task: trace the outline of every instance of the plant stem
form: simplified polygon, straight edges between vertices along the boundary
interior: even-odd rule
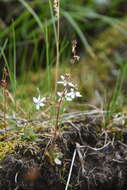
[[[58,105],[57,113],[56,118],[56,123],[55,130],[56,132],[59,128],[59,122],[60,110],[63,98],[61,97],[60,101]]]
[[[6,116],[6,106],[7,104],[6,99],[6,95],[5,88],[3,88],[3,92],[4,100],[4,116],[3,114],[4,123],[5,135],[7,133],[7,129]]]
[[[3,126],[5,130],[5,135],[7,132],[7,125],[6,118],[7,104],[7,98],[8,94],[7,87],[7,78],[8,74],[6,69],[4,66],[2,80],[1,79],[1,84],[3,95],[3,109],[4,107],[3,116]]]
[[[59,129],[59,123],[60,111],[61,105],[63,101],[63,99],[65,95],[67,88],[65,88],[59,102],[56,116],[56,120],[55,131],[55,136],[56,138],[56,133]]]
[[[56,45],[56,66],[55,81],[55,94],[57,91],[57,83],[58,79],[59,69],[60,55],[60,45],[59,47],[60,43],[59,45],[60,37],[60,0],[58,0],[58,6],[57,21],[57,25],[56,28],[57,34],[56,38],[57,36]]]

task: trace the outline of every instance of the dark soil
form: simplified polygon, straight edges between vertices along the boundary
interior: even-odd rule
[[[125,190],[127,185],[127,149],[126,130],[122,131],[121,126],[112,126],[116,129],[114,133],[111,132],[111,130],[102,130],[102,123],[100,118],[95,116],[88,116],[88,117],[79,121],[65,122],[63,127],[64,131],[61,135],[52,146],[46,146],[49,142],[49,138],[42,138],[42,143],[30,143],[22,145],[17,145],[14,152],[6,157],[1,163],[0,174],[0,190],[64,190],[66,185],[71,164],[75,149],[76,151],[76,156],[74,162],[68,189],[77,190]],[[63,157],[61,158],[62,164],[57,166],[53,160],[53,152],[59,152],[63,153]]]

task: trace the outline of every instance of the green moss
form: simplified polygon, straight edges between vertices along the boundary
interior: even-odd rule
[[[8,153],[12,152],[17,144],[17,142],[18,141],[14,140],[9,142],[8,141],[0,142],[0,160],[2,160]]]

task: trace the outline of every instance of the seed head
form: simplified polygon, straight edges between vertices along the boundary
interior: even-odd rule
[[[58,19],[59,17],[59,0],[54,0],[53,4],[54,12],[55,10],[55,15]]]

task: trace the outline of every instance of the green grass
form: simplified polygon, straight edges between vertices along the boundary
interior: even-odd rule
[[[109,102],[107,109],[106,120],[108,120],[109,121],[112,115],[117,112],[121,111],[124,106],[124,100],[123,100],[124,98],[122,96],[123,85],[124,85],[127,79],[127,61],[124,61],[120,63],[121,69],[120,68],[118,76],[114,90],[112,94],[111,100]]]
[[[52,61],[55,56],[54,52],[56,41],[56,36],[55,25],[56,19],[53,12],[52,3],[50,0],[44,3],[40,0],[27,1],[23,0],[19,0],[18,7],[16,8],[19,16],[14,17],[13,21],[11,22],[14,13],[10,14],[11,15],[9,19],[10,23],[4,29],[0,29],[0,33],[1,43],[8,39],[8,43],[6,48],[10,49],[10,52],[15,50],[13,50],[14,41],[12,40],[15,35],[16,43],[14,49],[19,50],[20,54],[17,59],[18,63],[18,68],[23,75],[26,66],[25,62],[27,62],[27,68],[31,69],[35,68],[39,70],[41,66],[44,66],[47,58],[43,55],[47,54],[47,46],[45,46],[47,38],[46,37],[47,27],[48,29],[48,40],[50,51],[49,50],[51,57]],[[67,42],[66,49],[62,51],[63,57],[69,57],[68,52],[71,52],[71,41],[76,38],[80,38],[81,42],[80,46],[87,50],[89,54],[93,57],[95,57],[95,53],[91,46],[91,41],[86,33],[88,26],[88,28],[93,26],[97,28],[100,24],[109,25],[116,27],[116,23],[118,23],[119,19],[103,15],[99,13],[97,9],[92,6],[92,1],[85,6],[82,6],[82,1],[77,2],[70,0],[68,4],[66,0],[61,1],[61,17],[64,22],[63,25],[66,27],[63,27],[61,33],[63,33],[61,37],[61,45],[63,40]],[[127,33],[122,26],[117,25],[116,29],[121,31],[125,36]],[[68,32],[71,32],[70,39],[68,37]],[[7,54],[7,59],[10,59],[9,54]],[[14,26],[15,33],[12,31]],[[30,54],[30,47],[32,53]],[[55,63],[53,60],[51,64]],[[62,45],[60,49],[63,49]],[[3,43],[0,45],[3,46]],[[27,55],[31,55],[30,57]]]

